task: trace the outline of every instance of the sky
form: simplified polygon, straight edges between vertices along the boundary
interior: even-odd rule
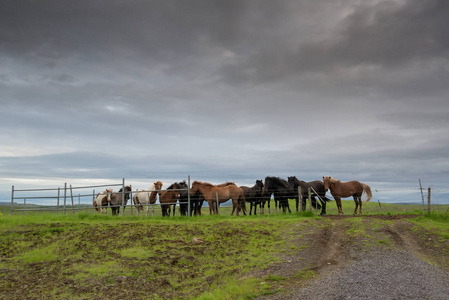
[[[156,180],[162,180],[165,185],[188,178],[215,183],[230,181],[250,186],[267,176],[294,176],[308,182],[329,175],[344,181],[359,180],[378,190],[419,188],[419,178],[425,185],[442,190],[449,188],[449,0],[325,0],[305,1],[237,0],[165,1],[113,0],[48,1],[0,0],[0,101],[2,112],[0,120],[0,199],[10,199],[11,188],[52,187],[64,186],[64,182],[76,185],[121,182],[122,178],[140,188],[148,187]]]

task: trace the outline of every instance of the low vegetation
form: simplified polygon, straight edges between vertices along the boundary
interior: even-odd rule
[[[300,255],[312,246],[307,243],[318,232],[332,229],[333,219],[315,217],[313,213],[271,214],[241,217],[231,217],[223,210],[219,216],[183,217],[116,217],[94,214],[90,211],[73,214],[38,213],[23,215],[0,215],[0,298],[17,299],[29,298],[84,299],[104,298],[117,299],[129,298],[144,299],[190,298],[199,299],[247,299],[281,292],[292,283],[304,282],[317,276],[315,271],[306,267],[295,270],[293,274],[285,276],[270,271],[274,266],[288,263],[285,257],[299,256],[303,260],[309,259]],[[411,208],[404,205],[379,207],[377,203],[368,203],[364,208],[364,214],[375,215],[416,214],[416,218],[407,219],[417,234],[435,236],[435,242],[443,252],[447,251],[449,242],[449,227],[447,207],[442,207],[441,211],[432,213],[430,217],[422,217],[421,207]],[[391,242],[387,236],[374,237],[373,227],[367,228],[363,218],[346,218],[343,235],[347,239],[361,239],[366,247],[376,244],[387,247]],[[381,232],[390,220],[375,219],[370,225],[375,224]],[[347,214],[353,209],[353,201],[345,201],[342,206]],[[336,214],[335,203],[329,203],[328,214]]]

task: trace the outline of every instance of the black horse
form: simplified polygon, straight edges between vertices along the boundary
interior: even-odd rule
[[[130,197],[131,190],[131,186],[125,186],[125,189],[124,198],[122,198],[123,192],[123,188],[120,188],[119,192],[111,194],[110,206],[112,211],[112,215],[118,215],[120,212],[120,208],[122,204],[122,199],[124,200],[123,204],[125,210],[126,206],[126,205]]]
[[[199,191],[197,193],[193,194],[191,192],[190,199],[190,216],[194,215],[195,216],[201,216],[201,209],[205,199]],[[187,212],[188,204],[184,209],[186,216]],[[184,197],[182,193],[181,198],[185,197],[185,199],[187,199],[187,195],[186,193]],[[185,202],[189,200],[183,200]],[[183,213],[181,209],[181,214]]]
[[[299,199],[297,195],[298,191],[298,187],[301,187],[302,205],[302,210],[305,210],[306,202],[307,197],[308,199],[308,189],[311,188],[311,204],[314,208],[319,209],[321,208],[321,215],[326,215],[326,202],[332,201],[325,196],[326,192],[323,182],[318,180],[310,182],[306,182],[299,180],[294,176],[291,177],[288,177],[288,183],[292,194],[296,193],[295,200],[296,198],[296,211],[298,211]],[[315,196],[318,196],[320,203],[317,203]]]
[[[277,210],[277,203],[279,200],[279,208],[285,213],[287,209],[291,213],[288,200],[292,195],[291,190],[287,181],[278,177],[265,177],[265,184],[263,190],[263,197],[269,197],[274,193],[275,206]]]
[[[254,186],[250,188],[250,187],[245,186],[241,186],[239,187],[243,190],[246,202],[250,202],[250,209],[249,216],[250,214],[251,216],[253,207],[254,207],[254,213],[256,216],[257,205],[259,205],[260,209],[260,213],[264,214],[263,213],[262,208],[260,207],[262,200],[262,193],[264,185],[262,181],[263,180],[256,180],[256,182]]]
[[[186,182],[185,181],[181,181],[183,182],[177,183],[177,188],[181,190],[177,191],[179,192],[179,196],[178,200],[180,205],[180,212],[181,216],[186,216],[188,211],[188,187]]]

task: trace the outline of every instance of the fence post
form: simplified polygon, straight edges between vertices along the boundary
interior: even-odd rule
[[[424,199],[423,190],[420,178],[419,180],[420,188],[422,199],[422,204],[423,216],[425,216],[425,208]]]
[[[130,208],[131,216],[133,216],[133,198],[132,189],[132,185],[130,185],[130,195],[129,193],[130,201]]]
[[[122,178],[122,216],[124,216],[124,204],[125,188],[125,180],[126,179]]]
[[[66,204],[67,188],[67,183],[65,183],[64,186],[64,206],[63,213],[65,216],[66,210]]]
[[[93,189],[93,203],[95,200],[95,189]],[[93,210],[93,213],[95,213],[95,207]]]
[[[12,185],[11,201],[11,215],[13,215],[13,211],[14,199],[14,185]]]
[[[72,205],[72,211],[74,215],[75,213],[74,203],[73,194],[72,185],[70,184],[71,201]]]
[[[428,214],[430,217],[431,207],[431,189],[429,186],[428,191]]]
[[[190,197],[190,175],[188,175],[188,189],[187,187],[188,193],[188,217],[192,216],[191,215],[191,211],[190,202],[191,202]]]
[[[25,216],[26,208],[26,198],[24,198],[24,204],[23,211],[24,209],[23,213]]]
[[[302,193],[302,189],[301,186],[298,186],[298,200],[300,203],[300,211],[306,210],[305,209],[303,203]]]
[[[79,212],[81,212],[80,199],[80,195],[79,193],[78,198]]]
[[[217,208],[216,206],[217,210],[217,214],[219,214],[219,207],[218,209],[219,205],[218,192],[216,192],[216,198],[217,204],[216,202]]]
[[[60,187],[58,187],[58,191],[57,204],[57,214],[59,214],[59,208],[60,194]]]
[[[311,198],[311,190],[312,189],[308,188],[308,194],[309,206],[309,210],[312,211]]]

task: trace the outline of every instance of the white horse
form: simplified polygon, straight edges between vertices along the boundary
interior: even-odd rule
[[[93,204],[94,209],[98,212],[101,213],[107,214],[107,208],[108,204],[111,200],[111,194],[113,191],[113,189],[107,189],[101,193],[98,193],[96,198],[94,199]]]
[[[143,210],[143,206],[146,206],[146,213],[147,217],[149,215],[150,205],[151,204],[153,209],[152,210],[152,216],[154,216],[154,205],[156,201],[157,197],[157,194],[161,195],[162,182],[161,181],[157,181],[147,190],[141,190],[137,191],[135,195],[133,196],[133,200],[137,210],[137,214],[139,215],[140,210]]]

